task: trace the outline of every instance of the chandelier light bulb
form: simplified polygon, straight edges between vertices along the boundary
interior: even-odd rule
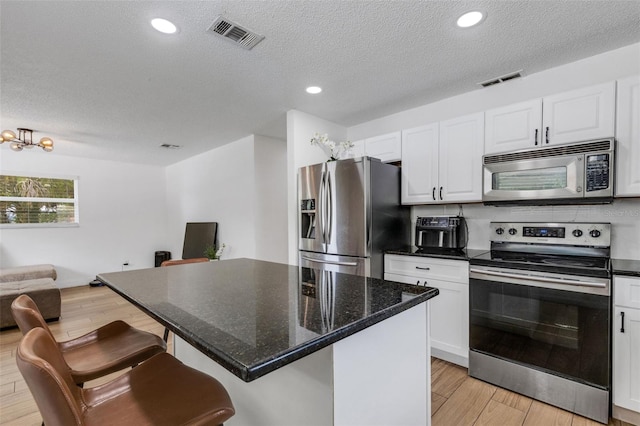
[[[52,139],[47,137],[43,137],[42,139],[41,137],[39,144],[43,147],[52,147],[53,145],[53,141]]]
[[[13,131],[7,130],[3,130],[5,131],[2,131],[1,135],[4,141],[11,141],[15,139],[16,139],[16,135]]]
[[[24,150],[23,149],[22,145],[21,145],[18,143],[15,142],[10,145],[11,149],[17,152],[20,151]]]

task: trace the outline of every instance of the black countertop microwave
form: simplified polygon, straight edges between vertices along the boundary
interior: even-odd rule
[[[612,202],[614,193],[615,163],[615,140],[611,138],[581,143],[483,156],[483,203],[487,205],[518,204],[527,205],[572,204],[600,204]]]

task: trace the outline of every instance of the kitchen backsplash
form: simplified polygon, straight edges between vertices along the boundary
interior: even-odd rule
[[[460,207],[468,225],[469,235],[468,248],[475,249],[489,249],[489,222],[493,221],[542,222],[565,221],[572,222],[605,222],[612,223],[612,257],[622,259],[633,259],[640,260],[640,199],[636,198],[616,199],[612,204],[596,205],[550,206],[485,206],[481,204],[447,205],[433,206],[421,205],[412,207],[412,226],[415,226],[416,216],[457,215],[460,211]]]

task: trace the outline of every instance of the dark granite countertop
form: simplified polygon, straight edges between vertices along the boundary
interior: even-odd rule
[[[228,260],[101,274],[97,276],[99,280],[146,312],[180,337],[242,379],[248,382],[438,295],[438,289],[330,272],[331,280],[320,281],[314,270],[281,264],[247,259]],[[332,307],[320,302],[328,297],[332,299]]]
[[[614,275],[622,275],[629,276],[640,277],[640,260],[626,259],[612,259],[612,271]]]
[[[457,260],[467,260],[485,253],[490,250],[466,249],[450,249],[442,248],[420,249],[413,247],[407,247],[406,249],[394,250],[389,250],[384,253],[389,254],[402,255],[424,257],[441,258]]]

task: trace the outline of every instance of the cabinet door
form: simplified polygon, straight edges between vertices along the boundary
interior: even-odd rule
[[[468,284],[455,283],[446,281],[432,280],[427,280],[426,285],[430,287],[435,287],[439,289],[439,295],[429,301],[430,323],[430,332],[432,355],[463,366],[468,366],[469,336]]]
[[[633,411],[640,412],[640,310],[615,306],[615,312],[613,330],[613,342],[614,346],[613,363],[613,404]],[[624,332],[621,331],[622,325],[622,313],[624,313]]]
[[[640,76],[632,76],[618,81],[617,92],[617,121],[616,125],[617,153],[616,157],[617,163],[617,177],[615,195],[620,197],[635,196],[640,196]]]
[[[367,156],[378,158],[383,162],[401,161],[401,132],[399,131],[388,134],[365,139],[365,151]]]
[[[402,131],[402,157],[401,180],[401,204],[420,204],[437,202],[436,190],[438,185],[438,166],[439,162],[438,153],[439,129],[438,123]]]
[[[543,98],[543,133],[542,138],[543,146],[570,143],[614,136],[615,112],[615,81]]]
[[[478,113],[441,122],[440,127],[439,154],[440,159],[439,166],[439,178],[438,199],[442,202],[464,202],[482,201],[482,157],[484,149],[484,112]]]
[[[484,154],[489,154],[535,148],[541,146],[542,136],[541,132],[542,122],[542,98],[534,100],[485,111],[485,145]]]

